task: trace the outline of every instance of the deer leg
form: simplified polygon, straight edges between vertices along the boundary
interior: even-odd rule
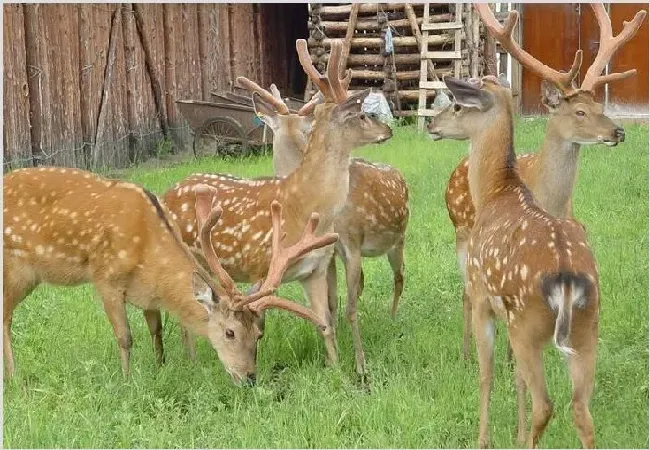
[[[332,257],[327,270],[327,283],[328,301],[331,317],[336,324],[338,317],[338,297],[337,286],[336,257],[335,253]]]
[[[357,309],[358,293],[358,286],[361,267],[361,254],[358,246],[350,247],[344,260],[347,285],[347,309],[346,314],[351,327],[355,354],[356,373],[362,376],[365,372],[365,359],[358,321]]]
[[[15,369],[11,337],[11,330],[13,313],[17,305],[38,285],[35,274],[30,270],[25,269],[19,270],[20,265],[24,265],[24,261],[16,261],[5,252],[4,257],[3,284],[3,345],[4,361],[5,365],[4,370],[4,376],[8,379],[12,378],[15,372]]]
[[[521,372],[519,367],[516,367],[515,381],[517,397],[518,413],[518,424],[516,441],[519,448],[521,448],[525,445],[526,439],[526,385],[525,380]]]
[[[321,333],[323,337],[327,353],[326,362],[327,365],[336,365],[338,362],[338,354],[335,329],[329,307],[327,288],[327,271],[320,268],[301,282],[302,285],[309,299],[312,310],[328,325]]]
[[[589,404],[593,390],[596,359],[597,327],[595,327],[591,330],[586,330],[579,336],[576,332],[573,336],[572,343],[577,353],[568,357],[568,364],[573,386],[572,402],[573,416],[573,420],[579,435],[583,448],[594,448],[595,444],[593,420],[589,410]]]
[[[393,271],[394,277],[394,294],[391,309],[391,317],[395,318],[399,301],[403,291],[404,279],[404,264],[403,260],[404,246],[404,237],[402,236],[396,245],[387,252],[387,257]]]
[[[493,358],[495,329],[494,318],[487,299],[480,297],[471,299],[473,308],[472,315],[472,322],[479,362],[480,374],[479,439],[479,448],[487,448],[489,444],[488,425],[489,409],[489,405],[493,380]]]
[[[126,313],[125,295],[123,290],[110,286],[97,284],[98,289],[102,296],[104,309],[113,328],[120,350],[120,355],[123,375],[128,378],[129,372],[130,350],[132,346],[132,337]]]
[[[469,296],[467,292],[467,249],[468,241],[465,236],[465,233],[458,231],[456,233],[456,250],[460,272],[462,277],[463,283],[462,303],[463,307],[463,346],[462,355],[464,360],[467,360],[469,356],[469,351],[472,329],[472,307]]]
[[[553,411],[553,406],[548,396],[544,379],[542,355],[543,345],[537,337],[527,335],[522,325],[516,328],[509,327],[509,337],[513,350],[518,372],[523,379],[532,397],[532,428],[527,441],[527,447],[534,448],[545,430]]]
[[[157,364],[161,365],[165,362],[162,335],[162,322],[160,310],[144,310],[143,313],[149,329],[152,340],[152,343],[156,357]]]
[[[187,350],[188,356],[191,361],[196,361],[196,348],[194,336],[190,330],[184,327],[181,327],[181,331],[182,343]]]

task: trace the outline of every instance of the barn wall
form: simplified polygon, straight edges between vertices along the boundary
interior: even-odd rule
[[[122,167],[156,154],[156,146],[164,138],[172,139],[178,150],[190,149],[192,135],[175,102],[180,99],[211,100],[211,91],[231,89],[235,77],[243,75],[267,85],[274,81],[287,93],[296,89],[289,78],[290,56],[296,50],[283,38],[303,26],[306,38],[306,5],[254,4],[109,4],[90,3],[86,4],[3,4],[4,28],[4,170],[35,165],[56,165],[94,169]],[[296,7],[303,11],[298,28],[292,21]]]

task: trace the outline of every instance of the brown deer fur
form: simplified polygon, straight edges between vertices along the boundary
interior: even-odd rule
[[[351,158],[349,167],[350,187],[346,203],[334,223],[334,229],[340,237],[336,246],[337,252],[344,262],[347,286],[347,315],[352,328],[357,374],[365,373],[365,361],[356,312],[357,299],[363,289],[363,274],[361,266],[361,257],[375,257],[386,254],[394,274],[394,291],[390,315],[395,316],[404,281],[403,254],[405,235],[409,215],[408,202],[408,189],[405,179],[398,170],[388,165],[373,163],[361,158]],[[253,92],[253,103],[258,116],[273,130],[273,158],[275,177],[285,177],[298,168],[303,159],[313,117],[290,113],[286,105],[277,105],[278,99],[273,100],[270,94],[250,80],[241,77],[237,80]],[[335,260],[333,259],[328,268],[328,294],[334,318],[338,303]]]
[[[593,387],[596,354],[599,301],[597,272],[594,258],[587,244],[584,228],[573,220],[555,218],[538,207],[516,170],[513,143],[511,96],[509,89],[500,86],[495,77],[487,77],[473,84],[450,78],[444,80],[454,95],[457,115],[471,141],[469,164],[470,187],[476,212],[476,222],[469,235],[467,261],[467,290],[472,310],[472,320],[480,367],[480,423],[479,446],[488,446],[488,409],[493,373],[494,317],[505,319],[517,367],[517,387],[519,411],[519,444],[523,441],[525,422],[525,388],[530,390],[533,402],[533,421],[527,444],[532,448],[542,434],[551,416],[552,406],[545,387],[541,353],[545,344],[552,336],[556,345],[567,357],[573,388],[573,417],[584,447],[594,446],[593,425],[588,407]]]
[[[334,221],[346,202],[349,186],[349,157],[352,149],[366,144],[383,142],[393,136],[390,127],[361,113],[361,105],[369,90],[345,98],[345,93],[337,92],[341,85],[330,77],[324,81],[332,84],[334,93],[324,92],[327,102],[315,107],[313,128],[308,142],[306,156],[301,166],[285,178],[247,180],[223,175],[201,174],[192,175],[179,183],[165,194],[164,198],[181,230],[183,239],[188,245],[197,245],[196,216],[190,205],[194,202],[192,189],[196,184],[203,183],[217,188],[216,203],[224,212],[213,232],[213,240],[221,265],[235,281],[255,282],[266,275],[270,259],[272,226],[269,209],[273,200],[281,201],[284,209],[284,225],[288,243],[295,242],[312,211],[321,215],[317,235],[332,230]],[[327,294],[326,270],[332,256],[333,247],[313,251],[295,264],[285,275],[282,281],[299,280],[307,293],[312,309],[328,326],[322,333],[325,340],[328,363],[334,363],[338,360],[334,326]],[[330,64],[337,63],[337,58],[330,58]]]
[[[571,201],[577,176],[580,146],[587,144],[604,144],[610,147],[624,141],[625,131],[603,113],[603,105],[596,101],[592,90],[594,83],[585,78],[580,88],[571,87],[561,89],[546,80],[542,80],[542,102],[550,112],[543,143],[537,153],[520,155],[516,163],[521,177],[532,192],[539,206],[552,215],[561,218],[573,218]],[[445,200],[449,215],[455,230],[458,261],[465,283],[467,245],[469,233],[474,224],[475,209],[469,192],[468,169],[468,158],[464,158],[452,173],[445,194]],[[463,133],[452,110],[446,108],[433,121],[429,129],[435,139],[443,137],[463,140],[469,136]],[[471,325],[471,317],[467,294],[463,292],[464,325],[463,358],[468,358]],[[630,39],[646,15],[642,10],[620,35]],[[599,19],[599,26],[606,31],[608,24],[611,37],[611,26],[606,14]],[[603,38],[599,54],[610,49]],[[602,4],[592,6],[596,14],[602,15]],[[589,67],[591,72],[603,59],[602,55]],[[510,38],[505,34],[501,40]],[[607,59],[614,55],[608,52]],[[516,53],[512,56],[516,58],[520,55]],[[618,42],[619,47],[625,42]]]

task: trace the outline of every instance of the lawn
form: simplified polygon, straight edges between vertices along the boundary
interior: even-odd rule
[[[405,289],[396,320],[389,318],[392,278],[386,258],[363,260],[367,286],[359,303],[361,329],[371,381],[370,393],[357,384],[351,338],[342,300],[338,319],[339,367],[324,368],[324,344],[311,325],[275,310],[267,316],[266,334],[259,348],[257,387],[235,388],[206,340],[199,341],[197,362],[189,361],[182,347],[177,321],[166,318],[164,340],[168,363],[157,369],[143,315],[132,307],[129,314],[134,340],[129,380],[122,377],[116,344],[110,326],[90,285],[73,289],[40,287],[18,308],[14,316],[13,337],[17,371],[15,379],[4,385],[4,447],[321,447],[475,447],[478,440],[478,367],[474,353],[468,363],[461,360],[462,329],[461,284],[454,249],[453,231],[442,197],[450,173],[466,151],[467,143],[446,141],[433,142],[404,126],[387,144],[362,148],[356,154],[399,167],[409,183],[411,218],[407,235]],[[602,146],[584,147],[574,201],[575,214],[585,225],[600,268],[601,308],[596,384],[591,406],[598,447],[648,448],[648,127],[629,125],[625,143],[612,149]],[[227,172],[245,177],[271,174],[271,158],[266,156],[243,161],[202,160],[163,168],[134,168],[123,175],[159,193],[192,172]],[[556,412],[539,446],[560,448],[580,446],[571,418],[571,387],[563,360],[551,345],[544,356],[547,384]],[[499,325],[490,425],[494,447],[515,447],[516,408],[513,376],[505,361],[505,329]],[[516,129],[518,151],[534,150],[542,140],[544,120],[520,120]],[[283,286],[280,292],[293,299],[303,297],[298,284]],[[344,285],[339,283],[339,297],[343,299]]]

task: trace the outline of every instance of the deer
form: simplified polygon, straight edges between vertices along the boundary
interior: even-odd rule
[[[469,234],[467,253],[467,289],[480,370],[479,445],[483,449],[489,445],[488,427],[489,405],[493,380],[495,318],[505,321],[515,363],[518,416],[517,442],[534,448],[552,417],[553,407],[545,385],[543,367],[543,348],[550,339],[566,358],[573,387],[572,405],[574,422],[583,447],[595,446],[593,422],[588,406],[593,391],[598,333],[599,291],[597,266],[582,224],[570,218],[557,218],[538,206],[530,190],[519,176],[513,144],[513,117],[511,90],[501,85],[495,76],[468,81],[445,77],[444,82],[454,96],[454,110],[471,143],[469,162],[469,184],[475,211],[475,223]],[[572,71],[566,74],[541,66],[540,75],[562,87],[568,86],[580,64],[582,53],[578,50]],[[526,438],[526,390],[532,396],[532,427]],[[511,11],[505,29],[510,30],[518,20],[518,12]]]
[[[631,22],[625,22],[622,30],[615,38],[612,34],[612,26],[604,6],[600,4],[590,4],[600,27],[600,46],[594,61],[587,71],[579,89],[573,82],[568,86],[560,86],[542,79],[542,102],[550,113],[543,142],[537,153],[519,155],[516,162],[521,177],[532,192],[540,207],[552,215],[561,218],[573,218],[572,197],[577,177],[580,147],[586,144],[602,144],[610,148],[624,141],[626,132],[603,112],[603,105],[595,100],[596,88],[635,75],[635,68],[621,74],[600,75],[617,50],[633,37],[643,22],[647,12],[639,11]],[[466,284],[467,246],[470,232],[475,222],[475,209],[470,192],[468,172],[469,159],[465,157],[451,174],[445,193],[446,206],[455,231],[457,257],[464,285]],[[489,8],[481,6],[479,10],[484,22],[505,50],[526,68],[537,72],[543,63],[524,51],[500,25]],[[443,137],[464,140],[469,137],[451,109],[449,99],[441,92],[441,104],[430,135],[435,140]],[[462,356],[464,360],[468,358],[471,333],[471,310],[467,294],[463,292],[463,315],[464,330]],[[508,360],[512,356],[509,347]]]
[[[408,186],[400,171],[388,165],[371,162],[354,156],[349,165],[350,188],[345,206],[335,220],[334,229],[339,236],[336,246],[336,254],[344,261],[347,289],[347,304],[346,315],[351,326],[355,351],[356,372],[361,376],[365,374],[365,359],[357,316],[357,301],[363,291],[364,281],[361,258],[386,255],[393,272],[394,287],[390,313],[394,319],[404,284],[404,264],[403,259],[405,236],[409,216],[408,197]],[[238,84],[251,92],[256,115],[273,130],[273,164],[275,177],[286,177],[298,168],[305,156],[306,145],[311,128],[313,105],[319,101],[318,94],[295,114],[291,112],[274,84],[269,92],[247,77],[237,77]],[[328,267],[328,292],[332,314],[336,318],[337,303],[336,263],[334,257]],[[301,56],[307,60],[309,54]]]
[[[15,372],[11,335],[12,319],[15,307],[41,283],[65,286],[92,283],[99,295],[118,344],[123,375],[129,376],[132,337],[126,314],[126,302],[143,310],[158,363],[164,362],[160,310],[165,309],[196,335],[207,338],[235,384],[252,384],[255,380],[256,343],[261,333],[253,319],[267,308],[284,309],[324,329],[325,325],[310,309],[289,300],[273,296],[277,287],[273,278],[297,257],[316,248],[331,245],[338,237],[330,232],[316,239],[311,231],[318,226],[318,215],[312,215],[300,240],[293,246],[286,249],[277,245],[273,246],[271,266],[275,269],[264,281],[265,290],[256,292],[252,299],[223,289],[184,243],[169,211],[154,194],[135,184],[106,178],[78,169],[42,167],[20,169],[4,175],[3,286],[3,343],[6,378],[12,378]],[[195,190],[201,218],[206,216],[204,194],[213,188],[197,186]],[[274,244],[280,234],[278,206],[271,205],[270,213],[274,224]]]
[[[381,143],[393,137],[391,128],[377,119],[362,113],[361,106],[370,89],[348,95],[343,86],[347,86],[351,72],[342,80],[339,75],[339,64],[342,48],[341,41],[334,41],[326,75],[322,77],[312,65],[301,58],[301,64],[322,93],[324,102],[315,106],[313,112],[314,119],[303,161],[293,172],[284,178],[272,177],[253,179],[243,179],[221,174],[194,174],[179,182],[164,194],[163,200],[169,208],[182,233],[182,239],[188,246],[197,247],[197,220],[194,211],[189,208],[193,187],[198,184],[206,184],[217,188],[216,204],[225,211],[211,234],[222,267],[234,281],[258,283],[268,271],[271,252],[269,206],[274,200],[281,202],[286,212],[284,228],[287,234],[287,242],[293,242],[313,211],[320,214],[320,222],[316,234],[333,231],[335,220],[345,205],[348,194],[350,179],[348,170],[350,154],[354,148],[371,143]],[[311,309],[327,326],[321,332],[326,348],[326,364],[335,365],[338,361],[333,309],[327,290],[327,268],[335,250],[332,246],[313,251],[298,261],[284,275],[282,282],[299,281],[308,297]],[[296,44],[299,55],[306,51],[307,43],[301,39]],[[259,320],[263,325],[264,319],[262,315]]]

